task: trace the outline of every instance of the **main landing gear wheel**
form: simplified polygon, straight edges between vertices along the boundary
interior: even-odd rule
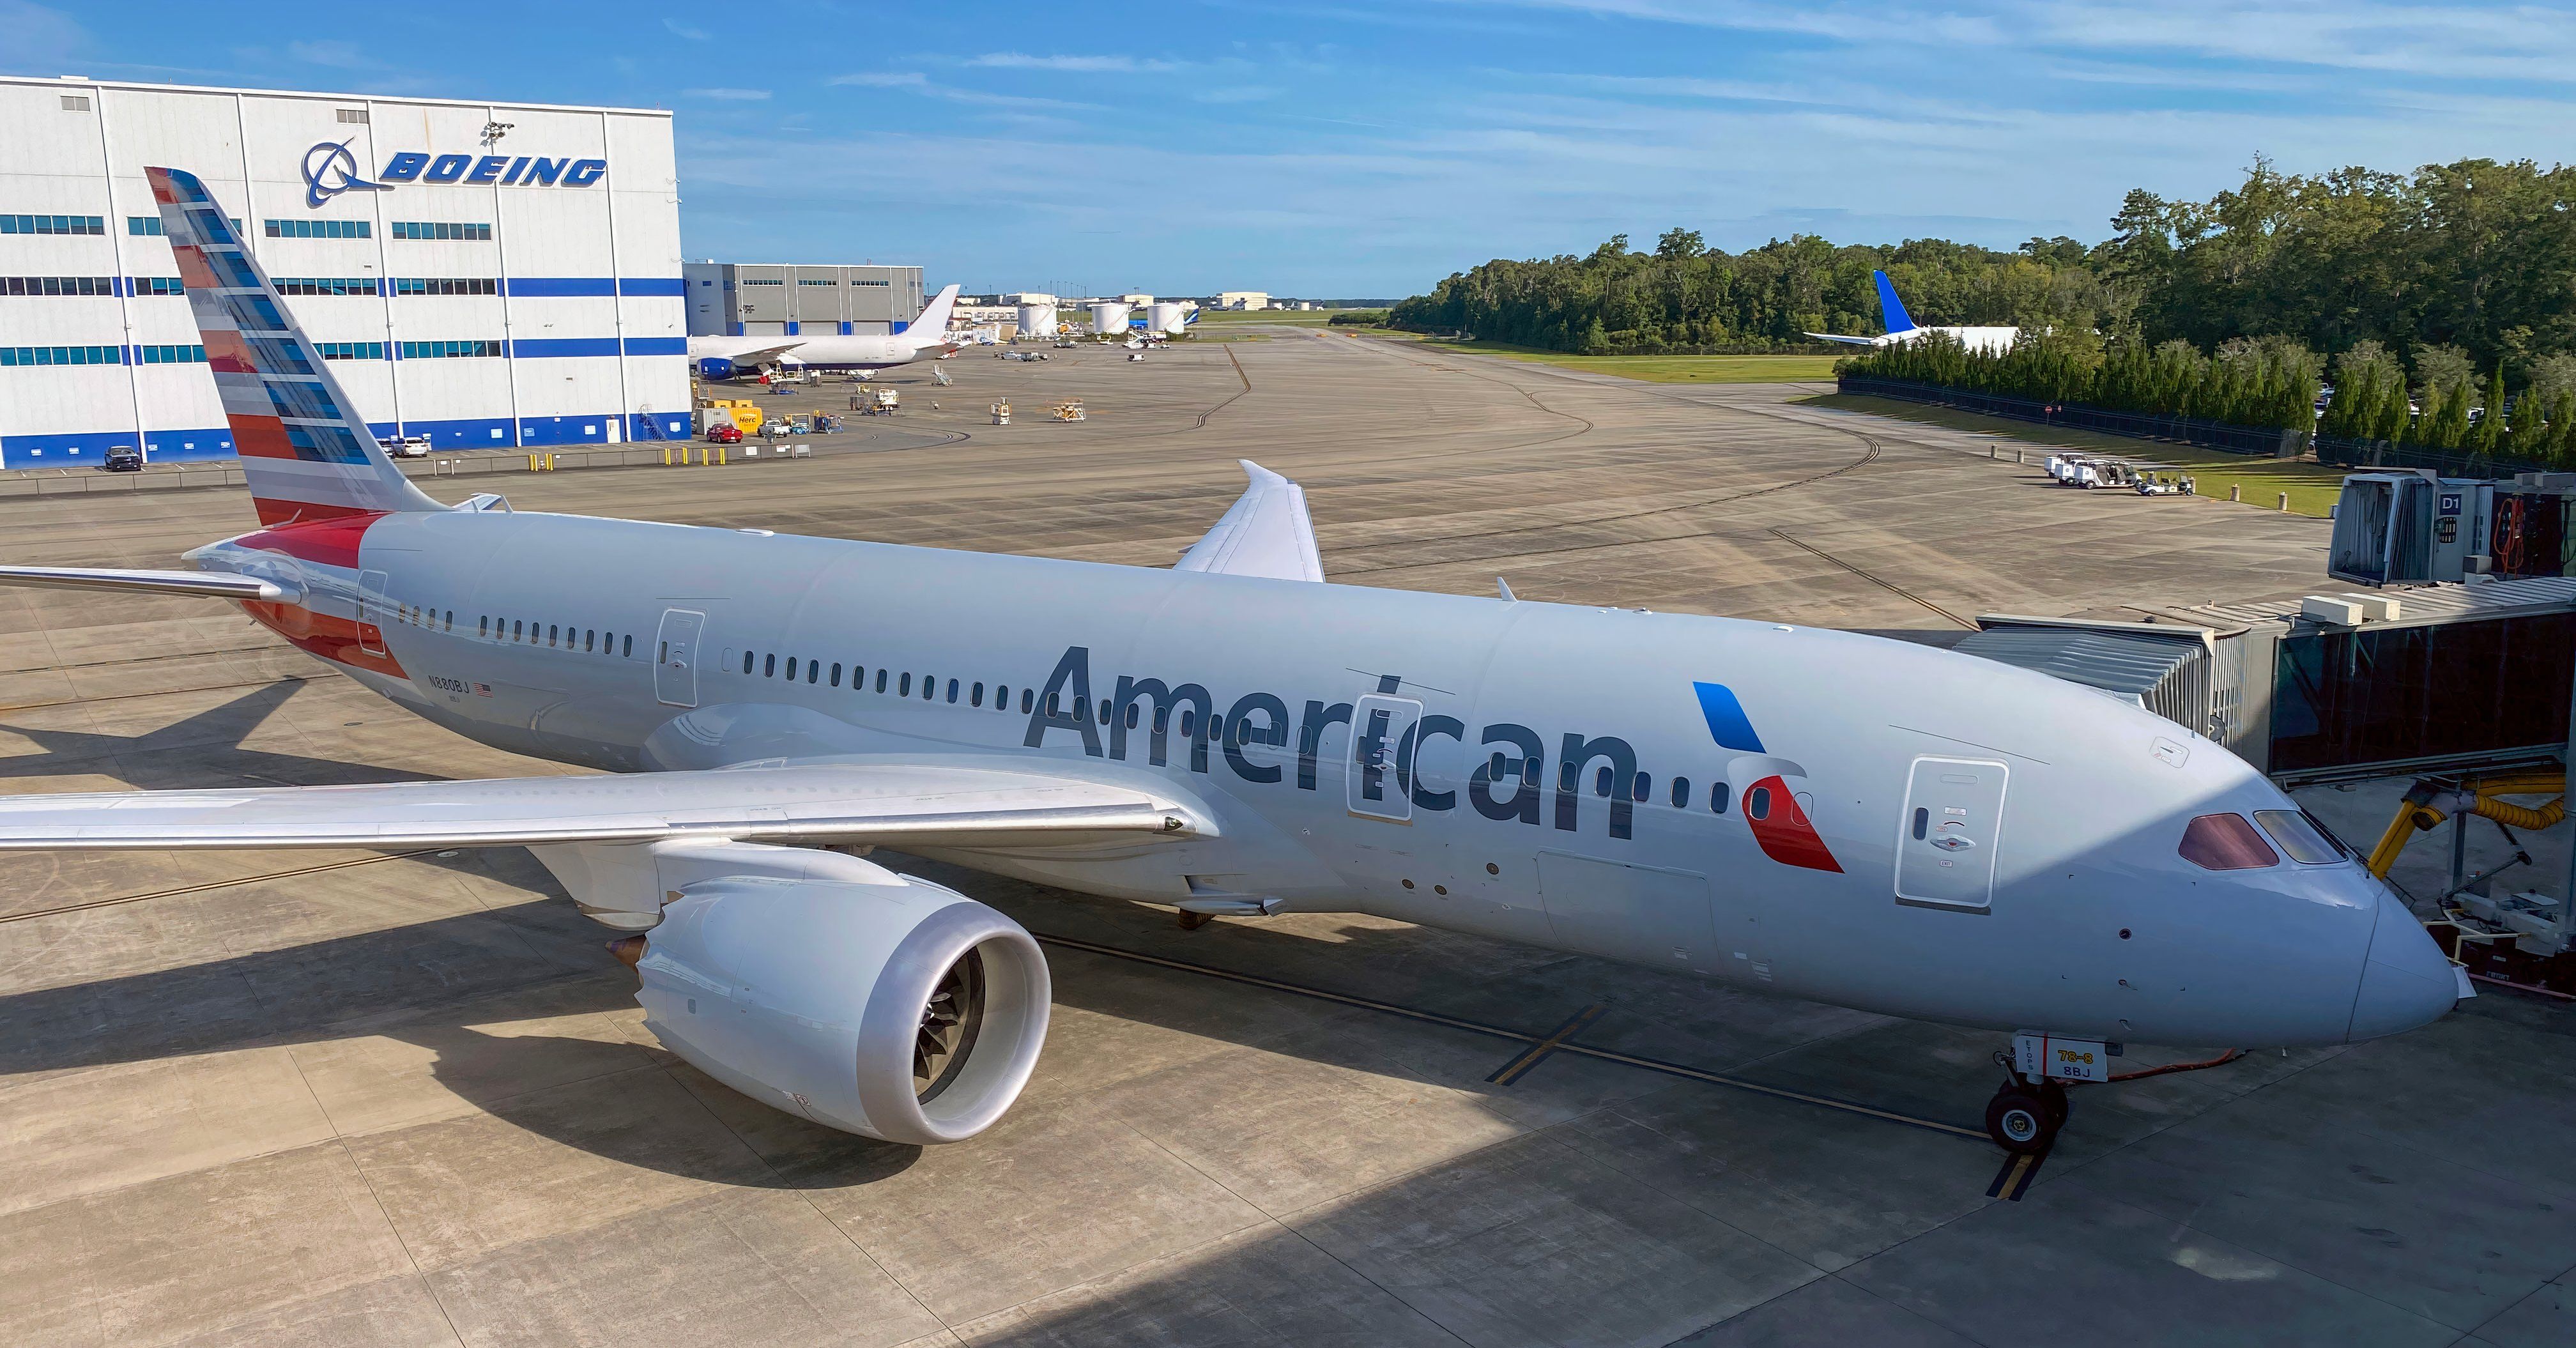
[[[2049,1147],[2069,1114],[2063,1087],[2052,1081],[2036,1088],[2014,1080],[2007,1080],[1990,1101],[1984,1119],[1989,1136],[2003,1149],[2018,1154],[2040,1153]]]

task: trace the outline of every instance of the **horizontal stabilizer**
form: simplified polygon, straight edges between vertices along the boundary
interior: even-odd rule
[[[301,598],[297,591],[273,581],[235,574],[186,571],[0,566],[0,584],[210,597],[222,599],[293,603]]]
[[[1015,847],[1096,842],[1105,836],[1192,837],[1210,832],[1186,808],[1134,788],[1073,777],[990,769],[899,764],[845,763],[612,775],[301,787],[0,796],[0,850],[239,848],[418,848],[645,841],[691,836],[788,843],[905,843],[962,847],[1006,841]]]
[[[1198,543],[1194,544],[1175,565],[1174,570],[1321,582],[1324,576],[1304,493],[1299,485],[1250,461],[1239,461],[1251,485]]]

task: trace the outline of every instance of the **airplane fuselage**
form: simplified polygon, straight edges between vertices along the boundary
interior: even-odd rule
[[[1783,625],[543,514],[405,512],[269,529],[192,553],[201,567],[291,579],[309,595],[301,610],[247,604],[253,614],[415,712],[483,743],[616,771],[705,768],[790,759],[1057,761],[1179,794],[1213,824],[1204,838],[1062,851],[945,853],[962,864],[1096,894],[1171,903],[1206,894],[1272,899],[1288,910],[1370,912],[1897,1015],[2118,1040],[2281,1044],[2343,1041],[2374,932],[2395,901],[2352,862],[2221,872],[2193,868],[2175,850],[2192,816],[2296,807],[2240,759],[2135,705],[2033,673],[1910,643]]]

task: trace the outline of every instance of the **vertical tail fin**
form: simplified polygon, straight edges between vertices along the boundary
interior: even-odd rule
[[[180,169],[146,170],[262,525],[372,513],[444,509],[401,476],[309,340],[286,314],[278,293],[199,178]]]
[[[958,284],[950,284],[937,293],[916,319],[906,326],[905,335],[913,338],[916,349],[945,343],[951,316],[960,288]]]
[[[1887,333],[1895,334],[1913,330],[1916,326],[1899,299],[1892,283],[1884,271],[1874,270],[1873,275],[1881,301],[1883,322]]]

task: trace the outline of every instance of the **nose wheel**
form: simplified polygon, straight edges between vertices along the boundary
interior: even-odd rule
[[[2069,1108],[2065,1087],[2053,1079],[2033,1085],[2009,1076],[1988,1103],[1984,1121],[1989,1135],[2004,1150],[2018,1154],[2036,1154],[2047,1150],[2068,1118]]]

